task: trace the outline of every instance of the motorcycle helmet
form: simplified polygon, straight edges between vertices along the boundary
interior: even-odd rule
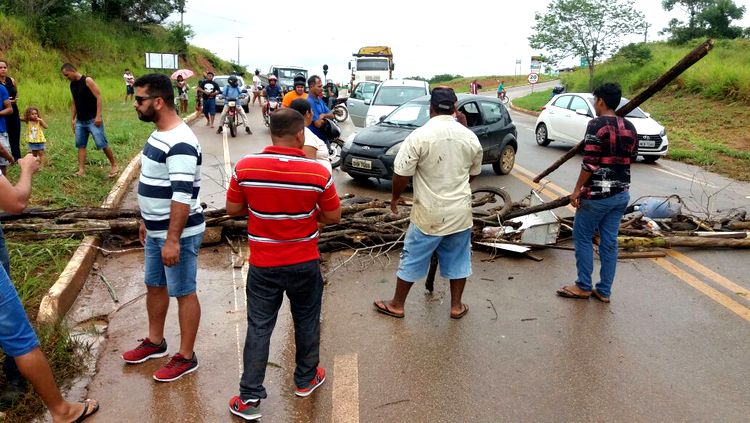
[[[228,79],[228,83],[230,86],[235,88],[238,87],[239,83],[238,77],[234,75],[230,75]]]
[[[303,88],[306,84],[306,81],[304,77],[300,75],[299,75],[294,78],[294,83],[292,84],[296,87],[297,86],[303,86]]]
[[[270,74],[268,78],[269,82],[272,81],[276,81],[278,78],[277,79],[276,75]]]

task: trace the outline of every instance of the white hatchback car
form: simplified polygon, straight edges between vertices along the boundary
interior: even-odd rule
[[[561,141],[573,143],[577,143],[583,140],[588,123],[596,114],[594,108],[594,96],[589,93],[565,93],[553,97],[543,108],[536,122],[536,142],[541,146],[546,146],[552,141]],[[651,115],[637,107],[625,117],[635,126],[637,132],[639,145],[638,154],[643,157],[645,162],[652,163],[668,153],[668,139],[664,127],[649,116]],[[629,100],[623,97],[618,109],[626,104]]]
[[[365,120],[365,128],[377,124],[381,118],[390,114],[394,110],[406,102],[419,97],[430,94],[429,85],[426,81],[406,79],[393,79],[384,81],[378,86],[372,99],[369,104]],[[364,104],[368,104],[366,100]]]

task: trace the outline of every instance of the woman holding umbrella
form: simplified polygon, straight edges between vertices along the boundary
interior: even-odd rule
[[[188,94],[189,86],[187,83],[186,79],[192,76],[193,72],[188,69],[181,69],[176,71],[172,74],[171,78],[176,80],[175,86],[176,86],[178,94],[177,98],[179,99],[179,114],[186,114],[188,109],[188,101],[189,99]]]

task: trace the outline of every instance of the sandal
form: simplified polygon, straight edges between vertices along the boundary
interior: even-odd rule
[[[610,303],[610,298],[606,296],[604,296],[596,289],[592,291],[592,295],[598,300],[604,303]]]
[[[375,301],[373,304],[376,310],[377,311],[383,314],[393,317],[398,318],[402,318],[404,317],[404,313],[399,313],[395,312],[388,308],[384,301],[380,300],[379,301]]]
[[[84,405],[83,410],[81,414],[73,423],[78,423],[82,422],[94,414],[99,410],[99,403],[95,402],[93,407],[89,413],[89,405],[92,401],[91,399],[87,399],[83,401],[78,401]]]
[[[591,295],[591,291],[582,291],[584,292],[588,292],[588,294],[578,294],[568,289],[568,286],[564,286],[556,291],[557,295],[565,298],[580,299],[588,299]]]
[[[454,315],[452,313],[450,317],[453,319],[460,319],[466,315],[469,310],[469,309],[468,305],[462,303],[463,307],[463,310],[459,313]]]

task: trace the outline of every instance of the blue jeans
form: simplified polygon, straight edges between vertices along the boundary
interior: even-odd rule
[[[573,233],[577,272],[577,279],[576,284],[581,290],[589,291],[593,290],[591,277],[593,270],[593,244],[592,239],[597,228],[600,236],[599,253],[601,263],[600,274],[600,281],[596,285],[596,289],[602,296],[609,297],[615,274],[618,254],[618,243],[617,238],[622,217],[630,198],[629,193],[625,191],[605,199],[592,200],[582,199],[575,214]]]
[[[10,275],[10,261],[9,254],[3,232],[0,225],[0,263],[6,272],[7,275]]]
[[[248,273],[246,290],[247,300],[247,317],[248,323],[243,355],[243,372],[240,383],[240,396],[243,400],[267,398],[267,394],[263,385],[269,354],[270,340],[285,291],[289,301],[295,329],[296,367],[294,374],[294,382],[299,387],[306,387],[315,375],[319,360],[320,334],[320,318],[323,283],[320,267],[320,261],[316,260],[281,267],[256,267],[251,265]]]

